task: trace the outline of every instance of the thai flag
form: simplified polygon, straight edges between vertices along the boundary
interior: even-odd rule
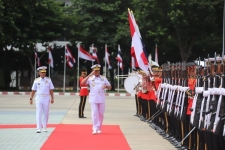
[[[71,69],[73,67],[75,62],[76,62],[73,56],[68,47],[69,46],[65,46],[65,55],[67,64]]]
[[[78,45],[79,46],[78,50],[79,48],[78,53],[79,58],[80,58],[91,61],[95,61],[95,58],[92,58],[94,57],[85,50],[84,49],[82,46]]]
[[[48,46],[48,55],[49,53],[48,57],[49,55],[48,62],[52,68],[54,68],[53,61],[52,53],[51,52],[52,50],[50,46]]]
[[[92,43],[92,55],[94,59],[99,63],[97,64],[100,64],[99,61],[97,54],[97,50]]]
[[[138,26],[136,23],[135,19],[133,15],[129,9],[128,11],[128,15],[130,27],[130,29],[132,40],[131,52],[131,56],[135,57],[137,61],[139,67],[148,74],[149,66],[148,60],[146,55],[144,51],[144,47],[142,43],[141,37]]]
[[[108,53],[108,49],[106,45],[105,54],[105,59],[108,65],[108,68],[111,69],[112,68],[110,64],[109,58],[110,54]]]
[[[134,69],[135,67],[139,67],[136,59],[135,55],[135,53],[133,57],[131,54],[131,68]]]
[[[40,67],[41,66],[40,59],[37,54],[37,51],[36,44],[34,44],[34,56],[37,62],[38,67]],[[36,66],[35,65],[35,67],[36,67]]]
[[[118,53],[116,59],[118,60],[118,64],[121,69],[123,70],[123,64],[121,55],[122,53],[121,52],[120,45],[118,45]]]

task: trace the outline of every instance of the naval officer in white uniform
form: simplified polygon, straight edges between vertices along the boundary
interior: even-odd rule
[[[85,78],[82,80],[82,84],[88,84],[90,88],[89,99],[90,104],[91,103],[92,118],[93,128],[92,126],[93,131],[92,134],[94,134],[101,133],[101,129],[104,116],[105,106],[105,89],[111,90],[111,86],[107,78],[100,75],[100,67],[102,67],[98,64],[96,64],[91,67],[93,71]]]
[[[51,103],[54,103],[54,99],[53,92],[54,87],[52,82],[50,78],[46,77],[46,71],[47,67],[46,66],[42,66],[37,69],[40,76],[34,80],[30,97],[30,104],[33,104],[33,98],[36,91],[35,103],[36,101],[36,119],[37,129],[37,133],[41,133],[41,129],[43,128],[43,132],[47,132],[47,128],[46,130],[49,114],[49,105],[51,100]]]

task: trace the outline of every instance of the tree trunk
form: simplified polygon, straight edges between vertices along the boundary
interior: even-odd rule
[[[191,42],[186,41],[188,42],[182,43],[179,39],[178,41],[178,45],[179,47],[182,60],[182,62],[186,62],[190,55],[195,41],[195,37],[194,37],[189,41]]]

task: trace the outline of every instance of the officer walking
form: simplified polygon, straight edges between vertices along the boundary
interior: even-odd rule
[[[81,84],[88,84],[90,87],[89,101],[91,104],[92,115],[92,119],[93,127],[92,126],[93,131],[92,134],[94,134],[101,133],[101,129],[104,116],[105,106],[105,89],[111,90],[111,86],[107,78],[100,75],[100,67],[102,67],[98,64],[96,64],[91,67],[93,71],[84,79],[83,79]]]
[[[46,77],[46,71],[47,67],[46,66],[42,66],[37,69],[39,72],[40,77],[36,78],[33,83],[32,89],[30,97],[30,102],[31,106],[33,103],[33,99],[35,92],[37,92],[36,95],[35,99],[36,105],[36,119],[37,129],[37,133],[41,133],[41,129],[43,128],[43,132],[47,132],[47,128],[46,130],[49,115],[49,111],[50,97],[51,99],[51,103],[54,103],[54,99],[53,92],[54,87],[52,82],[50,78]],[[43,112],[43,116],[42,114]]]

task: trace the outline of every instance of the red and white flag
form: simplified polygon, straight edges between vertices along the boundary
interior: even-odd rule
[[[99,63],[97,64],[100,64],[99,61],[97,54],[97,50],[92,43],[92,55],[94,59]]]
[[[121,52],[120,45],[118,45],[118,53],[116,59],[118,60],[118,64],[121,69],[123,70],[123,64],[121,55],[122,53]]]
[[[105,54],[105,59],[108,65],[108,68],[111,69],[112,68],[110,64],[109,58],[110,54],[108,53],[108,49],[106,45]]]
[[[78,50],[78,54],[79,58],[80,58],[91,61],[95,61],[95,60],[91,54],[89,54],[86,50],[85,51],[83,47],[78,45],[79,46]]]
[[[73,67],[76,61],[75,60],[72,54],[67,45],[65,47],[65,55],[67,64],[71,69]]]
[[[134,17],[132,13],[131,15],[131,11],[128,10],[128,15],[130,27],[130,29],[132,40],[131,52],[131,56],[135,56],[136,59],[139,67],[148,74],[149,65],[148,60],[143,50],[143,46],[141,41],[141,37],[138,26],[137,25]]]
[[[40,67],[41,66],[40,59],[38,56],[37,51],[36,44],[34,44],[34,54],[35,60],[37,63],[38,67]],[[35,65],[35,67],[36,67],[36,66]]]
[[[158,50],[157,45],[156,43],[155,52],[155,61],[158,65]]]
[[[48,46],[48,62],[52,68],[54,68],[53,61],[52,53],[51,52],[52,50],[50,46]]]

